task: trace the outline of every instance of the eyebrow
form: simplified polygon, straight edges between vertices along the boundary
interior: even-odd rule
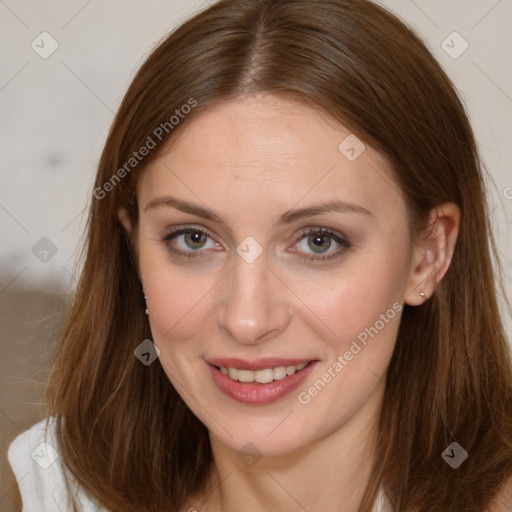
[[[288,224],[303,218],[328,213],[356,213],[370,216],[374,216],[369,210],[359,205],[338,200],[333,200],[297,209],[293,209],[286,212],[278,219],[276,225]],[[144,211],[150,210],[162,207],[171,207],[183,212],[192,214],[208,220],[223,223],[222,218],[212,210],[203,206],[169,196],[163,196],[150,200],[147,204]]]

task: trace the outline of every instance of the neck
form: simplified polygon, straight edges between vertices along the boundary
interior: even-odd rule
[[[290,453],[277,456],[264,456],[249,468],[243,465],[237,456],[237,452],[219,441],[216,437],[210,434],[214,462],[211,481],[213,489],[199,510],[203,512],[234,512],[242,509],[248,512],[266,512],[270,510],[305,511],[339,512],[357,512],[370,476],[375,445],[376,425],[383,395],[383,386],[379,386],[360,409],[347,421],[336,430]]]

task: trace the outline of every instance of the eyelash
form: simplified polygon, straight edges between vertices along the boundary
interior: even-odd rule
[[[294,244],[298,243],[302,239],[312,235],[319,234],[329,237],[341,246],[343,249],[328,255],[306,256],[296,256],[303,261],[327,261],[342,255],[347,250],[351,248],[350,242],[345,238],[338,235],[327,228],[305,228],[296,239]],[[208,251],[184,251],[178,250],[170,246],[169,242],[173,239],[182,234],[192,233],[190,232],[200,233],[209,237],[213,240],[215,238],[208,231],[200,228],[190,227],[184,227],[169,233],[162,240],[170,251],[176,256],[188,258],[198,257]]]
[[[317,234],[326,235],[340,245],[343,248],[327,255],[307,256],[296,256],[303,261],[326,261],[340,256],[345,253],[345,251],[351,248],[351,245],[345,237],[337,235],[336,233],[327,228],[305,228],[294,242],[295,244],[304,238]]]

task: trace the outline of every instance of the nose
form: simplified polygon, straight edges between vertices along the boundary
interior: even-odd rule
[[[220,327],[239,343],[248,345],[260,343],[276,336],[285,330],[290,321],[289,308],[286,301],[286,287],[267,265],[266,259],[264,253],[255,261],[249,264],[237,255],[233,267],[224,280],[224,286],[220,295],[221,304],[219,304],[217,320]]]

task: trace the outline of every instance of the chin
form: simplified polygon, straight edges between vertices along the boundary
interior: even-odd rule
[[[269,457],[286,455],[294,452],[308,445],[311,440],[305,438],[303,434],[283,428],[282,432],[264,433],[258,429],[256,424],[255,428],[251,430],[244,427],[237,428],[230,431],[232,437],[225,432],[216,428],[209,433],[221,441],[221,443],[236,451],[239,458],[243,458],[244,454],[247,453],[256,457]]]

